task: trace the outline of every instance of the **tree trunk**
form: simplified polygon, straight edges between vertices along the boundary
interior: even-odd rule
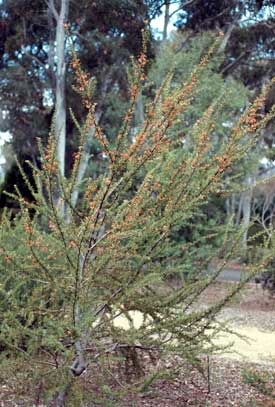
[[[242,212],[243,198],[243,194],[240,194],[240,196],[238,206],[238,210],[236,216],[235,224],[238,225],[240,225]]]
[[[54,15],[51,7],[49,4],[48,11],[48,16],[49,36],[49,40],[48,59],[49,73],[51,85],[51,89],[53,93],[52,97],[55,91],[55,72],[54,67],[55,43],[55,34]]]
[[[234,197],[230,196],[226,199],[225,203],[225,207],[227,218],[230,223],[230,224],[234,224],[234,213],[235,213],[233,209],[233,205],[232,200],[233,202],[233,198]]]
[[[55,134],[57,142],[57,150],[56,155],[59,166],[61,176],[65,176],[65,158],[66,136],[66,109],[65,86],[65,76],[66,72],[65,55],[65,32],[64,25],[66,21],[68,14],[69,4],[69,0],[61,0],[60,12],[58,16],[56,28],[56,57],[57,61],[56,74],[56,79],[55,116]]]
[[[248,231],[250,223],[251,217],[251,209],[253,190],[253,178],[249,175],[246,179],[247,190],[243,192],[242,201],[242,205],[243,221],[242,221],[244,229],[242,241],[242,245],[243,253],[246,254],[247,250],[247,243]]]
[[[236,21],[234,20],[230,25],[226,32],[222,41],[218,49],[217,53],[223,53],[228,43],[231,36],[232,32],[235,27]]]
[[[143,125],[144,123],[145,117],[144,110],[144,106],[141,92],[139,92],[137,96],[135,110],[135,127],[137,127],[137,128]]]
[[[168,26],[170,18],[169,12],[170,8],[170,0],[165,0],[165,9],[164,18],[163,35],[163,40],[166,40],[168,35]]]
[[[84,177],[87,170],[90,157],[91,146],[95,131],[95,127],[92,127],[87,135],[87,137],[83,146],[83,152],[80,161],[76,178],[76,182],[73,189],[71,196],[71,205],[74,209],[78,201],[79,193],[79,187]],[[111,70],[105,74],[105,78],[103,82],[100,87],[101,102],[103,101],[107,93],[110,86],[112,85]],[[100,119],[102,115],[102,108],[101,103],[98,103],[94,118],[96,123],[99,123]]]
[[[83,150],[80,161],[76,178],[76,180],[71,196],[71,204],[74,209],[76,206],[79,194],[79,186],[81,183],[87,170],[89,161],[92,142],[94,135],[95,131],[95,127],[92,127],[87,135],[86,141],[85,142],[83,146]],[[95,119],[97,123],[99,122],[102,112],[98,112],[100,113],[97,113]]]
[[[244,8],[244,4],[242,5],[241,5],[239,10],[235,16],[233,20],[229,26],[219,47],[217,53],[223,53],[230,39],[231,35],[241,16],[241,14]]]
[[[59,0],[58,12],[56,8],[53,0],[49,0],[48,7],[48,20],[50,33],[48,61],[51,71],[51,81],[54,88],[55,109],[54,128],[56,143],[56,158],[58,165],[59,173],[61,178],[65,176],[65,160],[66,138],[66,96],[65,92],[66,74],[65,51],[65,29],[64,25],[67,19],[69,10],[69,0]],[[65,203],[63,198],[62,200],[62,192],[61,181],[59,178],[56,190],[54,192],[54,199],[59,215],[64,218],[65,216]],[[55,19],[56,24],[55,33],[55,45],[54,43],[53,24]]]

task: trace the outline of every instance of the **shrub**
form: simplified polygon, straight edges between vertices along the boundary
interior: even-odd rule
[[[70,178],[60,177],[56,155],[56,141],[52,130],[46,150],[40,148],[42,167],[38,169],[32,166],[35,188],[24,178],[35,201],[26,201],[19,193],[11,196],[20,203],[21,211],[15,221],[3,214],[1,228],[1,305],[2,324],[0,329],[1,357],[7,369],[1,371],[2,380],[9,386],[12,377],[17,379],[17,401],[28,396],[40,402],[71,405],[82,405],[92,401],[101,405],[113,405],[131,389],[135,392],[167,373],[164,359],[178,355],[177,370],[185,360],[199,366],[200,353],[215,351],[212,339],[218,329],[215,317],[221,308],[241,287],[244,282],[239,284],[222,300],[206,309],[196,309],[194,305],[200,295],[215,279],[221,270],[210,275],[204,272],[212,257],[201,251],[200,242],[192,241],[185,244],[175,244],[174,235],[179,226],[191,228],[196,211],[208,201],[209,197],[224,192],[225,177],[233,164],[242,159],[256,139],[258,132],[273,114],[262,118],[259,113],[264,101],[264,94],[258,97],[233,128],[229,138],[217,146],[214,142],[215,125],[223,97],[208,108],[189,133],[192,142],[188,150],[178,148],[173,129],[192,101],[197,83],[213,51],[213,46],[184,84],[176,88],[170,88],[171,74],[166,78],[152,102],[147,104],[145,121],[133,138],[131,134],[131,125],[137,96],[145,76],[146,55],[142,53],[133,67],[130,105],[115,143],[111,145],[94,118],[95,103],[91,100],[92,83],[81,69],[77,56],[73,54],[73,66],[76,72],[76,89],[81,95],[88,114],[82,127],[72,115],[80,133],[80,143]],[[87,134],[92,127],[106,157],[106,171],[97,178],[84,180],[81,186],[83,194],[78,206],[72,205],[71,199],[74,189],[78,187],[77,171],[84,153],[83,148]],[[175,287],[166,283],[174,275],[182,272],[187,276],[183,285]],[[143,366],[144,354],[160,361],[149,370]],[[121,357],[125,360],[127,371],[126,379],[121,370]],[[128,375],[134,370],[139,373],[134,380]],[[227,259],[237,244],[236,240],[228,251]],[[130,329],[121,327],[122,316]],[[140,324],[135,324],[134,317],[139,316]],[[117,395],[113,388],[119,388],[121,392]]]

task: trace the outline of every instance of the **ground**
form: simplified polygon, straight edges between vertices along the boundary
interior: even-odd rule
[[[172,382],[164,381],[159,381],[154,384],[149,392],[136,399],[136,405],[132,401],[126,400],[122,407],[135,406],[142,407],[182,407],[186,406],[203,407],[227,407],[231,406],[242,407],[275,407],[275,394],[271,395],[266,395],[260,390],[253,385],[244,383],[245,372],[249,376],[249,372],[262,371],[262,365],[246,364],[215,357],[210,359],[210,390],[208,387],[208,380],[200,375],[196,370],[187,370],[179,377]],[[269,392],[274,384],[274,370],[265,367],[266,374],[269,378]]]
[[[259,336],[258,341],[262,355],[255,355],[255,349],[252,345],[246,344],[245,359],[235,353],[230,355],[211,356],[208,360],[205,355],[201,355],[205,374],[203,375],[189,366],[185,366],[174,380],[158,380],[142,394],[134,395],[127,395],[117,406],[122,407],[183,407],[187,406],[206,407],[275,407],[275,348],[264,341],[268,334],[275,342],[275,336],[271,335],[275,327],[275,298],[268,297],[267,293],[253,283],[249,283],[223,310],[220,315],[221,320],[230,319],[232,328],[245,330],[249,333],[256,332]],[[27,401],[18,402],[8,383],[0,384],[0,407],[18,407],[43,406],[43,404],[34,404]],[[220,281],[208,288],[200,300],[200,306],[203,307],[223,296],[233,283]],[[88,370],[83,377],[83,389],[93,393],[92,379]],[[105,403],[93,403],[84,407],[108,407]],[[177,358],[165,362],[168,368],[177,362]],[[273,358],[262,358],[263,354],[274,354]],[[238,350],[240,342],[236,341],[234,350]],[[149,359],[145,363],[145,368],[152,363]]]
[[[186,406],[207,407],[275,407],[275,335],[270,334],[275,331],[275,298],[270,296],[254,283],[249,283],[245,288],[233,301],[224,308],[220,315],[221,320],[230,320],[233,328],[242,329],[244,333],[257,332],[260,338],[252,338],[250,344],[240,340],[236,341],[235,351],[241,351],[237,348],[241,342],[246,350],[245,358],[235,353],[221,356],[211,356],[209,362],[209,375],[207,375],[207,368],[208,360],[204,356],[205,378],[194,369],[186,368],[179,377],[171,382],[165,381],[157,381],[150,392],[137,399],[134,405],[130,400],[126,400],[122,407],[135,406],[142,407],[182,407]],[[218,282],[207,289],[199,302],[202,307],[223,297],[230,284],[235,284],[228,282]],[[262,354],[255,356],[253,344],[255,339],[260,339]],[[274,347],[265,342],[265,334],[271,336],[274,341]],[[261,358],[264,353],[271,354],[272,358]]]

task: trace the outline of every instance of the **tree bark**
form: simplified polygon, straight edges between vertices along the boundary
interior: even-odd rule
[[[76,205],[78,200],[79,194],[79,186],[81,183],[87,170],[90,157],[91,146],[95,131],[95,127],[92,127],[87,135],[86,141],[85,142],[83,146],[83,150],[80,161],[76,178],[76,180],[71,196],[71,204],[74,209]],[[100,113],[97,113],[95,119],[97,123],[99,122],[102,112],[98,112]]]
[[[145,120],[144,107],[141,90],[137,96],[135,110],[135,127],[137,127],[137,128],[143,125]]]
[[[222,41],[218,49],[217,53],[221,53],[224,52],[224,51],[231,36],[232,32],[235,27],[236,21],[234,20],[230,25],[226,32]]]
[[[247,250],[247,241],[248,233],[251,217],[251,208],[253,191],[253,187],[254,179],[250,176],[249,175],[246,179],[247,190],[243,192],[242,201],[242,209],[243,219],[242,221],[244,229],[242,240],[242,246],[244,254],[246,254]]]
[[[242,5],[239,10],[237,14],[235,16],[233,20],[229,26],[219,47],[217,52],[220,53],[224,52],[225,49],[230,39],[231,35],[241,16],[242,12],[244,8],[244,5]]]
[[[163,36],[163,37],[164,42],[167,38],[168,34],[168,26],[170,18],[169,12],[170,10],[170,0],[165,0],[165,8],[164,19]]]
[[[240,196],[238,206],[238,210],[236,216],[235,224],[238,225],[240,225],[241,219],[242,210],[243,200],[243,194],[240,194]]]
[[[48,59],[49,73],[51,84],[51,88],[53,93],[54,93],[55,87],[55,83],[54,62],[54,56],[55,52],[54,48],[55,37],[54,16],[52,9],[52,8],[49,4],[48,11],[48,16],[49,36],[49,42]]]
[[[57,150],[56,155],[61,176],[65,176],[65,159],[66,137],[66,108],[65,85],[66,66],[65,61],[65,30],[64,25],[68,17],[69,5],[69,0],[61,0],[61,4],[56,27],[56,56],[57,62],[56,71],[55,114],[55,135],[57,142]]]
[[[48,0],[48,20],[50,33],[48,61],[51,71],[52,76],[51,79],[54,93],[55,105],[54,132],[56,143],[56,161],[57,159],[59,173],[57,186],[54,192],[54,199],[57,209],[59,215],[64,218],[65,216],[65,203],[62,195],[61,178],[65,176],[65,161],[66,139],[66,93],[65,89],[66,77],[65,48],[65,29],[64,25],[67,21],[69,9],[69,0],[60,0],[58,11],[53,0]],[[53,33],[54,25],[54,19],[56,24],[55,31],[55,42]]]
[[[79,193],[79,187],[84,177],[87,170],[90,157],[91,146],[95,131],[95,127],[91,127],[87,136],[87,137],[83,146],[83,152],[80,161],[76,178],[76,182],[73,188],[71,195],[71,205],[74,209],[78,201]],[[98,103],[94,118],[96,123],[98,124],[103,113],[101,104],[109,89],[112,84],[111,71],[105,73],[105,78],[100,87],[101,103]]]

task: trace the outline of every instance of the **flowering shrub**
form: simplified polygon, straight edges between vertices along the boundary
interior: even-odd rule
[[[17,377],[18,400],[29,388],[35,400],[63,405],[65,400],[72,405],[82,405],[91,397],[104,405],[113,404],[131,388],[136,391],[167,372],[163,360],[172,355],[178,355],[177,369],[186,359],[198,365],[201,352],[212,352],[215,348],[211,340],[218,329],[215,317],[221,308],[240,288],[244,282],[236,286],[223,300],[207,309],[197,309],[194,305],[200,295],[218,275],[221,269],[210,275],[204,272],[211,258],[202,258],[198,242],[189,242],[173,249],[173,235],[179,224],[191,227],[194,214],[209,198],[211,194],[220,194],[224,189],[224,178],[231,166],[243,157],[256,140],[257,134],[275,111],[264,117],[260,114],[265,95],[260,95],[235,125],[227,142],[213,148],[213,136],[221,102],[212,104],[194,125],[190,134],[193,146],[187,150],[175,148],[173,130],[192,101],[197,83],[215,47],[214,45],[191,74],[188,81],[175,89],[170,87],[171,75],[166,78],[152,102],[147,104],[145,119],[133,138],[131,130],[137,96],[145,79],[146,56],[143,52],[133,66],[129,106],[115,144],[111,145],[95,119],[95,103],[92,99],[94,84],[82,70],[77,55],[73,53],[72,66],[76,74],[75,88],[80,94],[88,115],[82,127],[72,115],[80,134],[79,150],[75,155],[70,179],[61,177],[56,156],[56,141],[52,130],[46,150],[40,148],[42,169],[32,167],[35,187],[25,180],[34,198],[34,202],[27,202],[19,193],[12,196],[20,202],[21,214],[14,221],[3,215],[1,229],[1,293],[0,304],[3,321],[0,331],[0,343],[5,369],[1,371],[2,381],[9,383],[9,377]],[[84,180],[84,193],[78,205],[73,205],[71,199],[74,189],[78,187],[77,171],[83,154],[83,145],[91,127],[109,163],[106,172],[94,180]],[[128,372],[133,368],[140,373],[134,380],[134,386],[121,381],[120,356],[125,358]],[[143,371],[141,360],[145,353],[158,358],[159,362],[149,371]],[[187,277],[182,285],[176,287],[168,283],[170,278],[182,271]],[[115,382],[122,392],[118,396],[112,389]],[[138,314],[140,323],[134,321]]]

